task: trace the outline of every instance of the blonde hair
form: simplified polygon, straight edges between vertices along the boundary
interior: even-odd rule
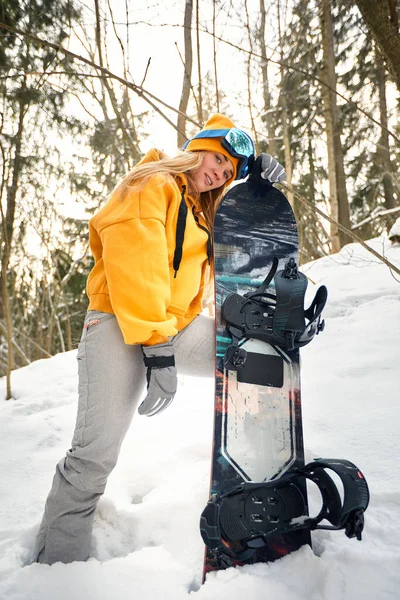
[[[172,179],[177,175],[185,173],[191,187],[191,191],[195,193],[208,228],[212,235],[215,214],[224,194],[224,185],[208,192],[198,192],[194,183],[190,175],[191,171],[195,170],[202,164],[206,151],[180,151],[174,158],[165,156],[156,161],[153,161],[138,165],[131,170],[114,189],[112,193],[118,192],[122,200],[130,190],[135,189],[140,190],[152,176],[162,174]]]

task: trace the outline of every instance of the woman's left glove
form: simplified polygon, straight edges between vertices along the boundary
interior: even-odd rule
[[[165,343],[152,346],[142,346],[142,350],[144,357],[144,363],[147,368],[147,394],[145,398],[138,408],[139,414],[148,416],[152,416],[161,412],[170,405],[174,398],[177,388],[177,375],[172,342]]]
[[[278,183],[286,179],[286,173],[284,168],[277,160],[267,153],[263,153],[259,155],[258,160],[261,159],[260,162],[261,171],[260,174],[261,178],[269,181],[272,183]]]

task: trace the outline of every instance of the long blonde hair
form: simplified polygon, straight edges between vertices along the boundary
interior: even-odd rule
[[[212,234],[215,215],[224,193],[224,185],[208,192],[197,192],[195,185],[190,175],[191,171],[196,169],[202,164],[206,151],[181,151],[174,157],[163,156],[158,160],[148,162],[135,167],[121,180],[112,193],[118,192],[122,200],[131,189],[135,189],[140,190],[153,175],[165,174],[165,176],[174,179],[176,175],[185,174],[190,184],[192,196],[194,194],[200,205],[203,216],[209,230]]]

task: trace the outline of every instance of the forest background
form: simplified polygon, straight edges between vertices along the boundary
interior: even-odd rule
[[[84,283],[93,263],[88,246],[88,218],[102,205],[119,179],[154,145],[169,152],[180,146],[217,110],[227,115],[253,136],[258,152],[269,152],[284,164],[288,175],[286,191],[296,213],[300,234],[300,263],[335,253],[353,239],[367,240],[387,232],[400,213],[400,122],[400,0],[143,0],[141,0],[0,0],[0,290],[0,375],[7,375],[7,398],[12,398],[11,371],[32,361],[76,348],[87,306]]]

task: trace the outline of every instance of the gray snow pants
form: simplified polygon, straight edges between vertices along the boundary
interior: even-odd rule
[[[41,563],[52,564],[59,561],[66,563],[85,560],[89,557],[94,513],[98,502],[105,489],[107,478],[116,464],[122,442],[131,423],[134,412],[142,397],[145,384],[145,369],[140,345],[125,345],[115,315],[97,311],[88,311],[78,351],[79,397],[77,419],[71,447],[57,466],[51,489],[46,502],[44,515],[36,540],[33,559]],[[202,376],[214,376],[214,322],[212,318],[200,315],[173,338],[176,363],[178,374]]]

